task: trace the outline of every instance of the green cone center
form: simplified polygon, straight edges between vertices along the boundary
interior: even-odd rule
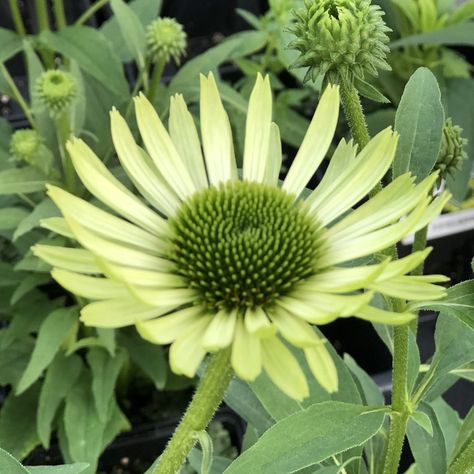
[[[320,240],[319,226],[302,201],[295,202],[293,197],[274,187],[256,183],[236,181],[198,192],[182,205],[174,218],[170,220],[172,249],[171,259],[176,262],[178,274],[188,280],[190,287],[197,289],[205,306],[216,310],[225,309],[229,310],[271,305],[278,297],[287,293],[300,281],[314,274],[314,268]]]

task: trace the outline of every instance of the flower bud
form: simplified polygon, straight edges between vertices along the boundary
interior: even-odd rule
[[[45,145],[39,134],[35,130],[29,129],[21,129],[14,132],[10,140],[10,155],[13,160],[25,163],[42,171],[47,177],[51,173],[53,161],[53,156],[50,150]]]
[[[35,163],[38,154],[42,143],[41,138],[35,130],[29,129],[22,129],[14,132],[10,141],[10,156],[16,161],[22,161],[31,164]]]
[[[181,58],[185,55],[185,51],[187,46],[187,37],[182,25],[172,18],[158,18],[148,26],[146,35],[147,41],[148,53],[152,60],[156,62],[158,61],[169,62],[171,58],[179,65]]]
[[[451,174],[451,175],[462,166],[462,162],[467,159],[467,155],[464,149],[468,140],[462,137],[463,128],[452,124],[452,119],[448,117],[443,128],[443,132],[441,146],[435,167],[435,169],[440,170],[440,176],[444,178]]]
[[[76,97],[76,85],[73,76],[65,71],[57,70],[48,70],[41,75],[37,80],[35,85],[36,93],[42,103],[49,112],[51,117],[56,118],[63,114]]]
[[[296,13],[296,20],[291,29],[297,38],[289,45],[293,48],[298,50],[301,54],[295,65],[297,67],[309,67],[305,80],[314,80],[323,75],[323,85],[329,82],[337,84],[355,85],[358,89],[373,88],[363,81],[366,75],[378,76],[378,69],[391,70],[386,60],[386,55],[389,50],[387,44],[389,39],[386,33],[390,30],[385,24],[382,18],[384,13],[379,6],[371,4],[370,0],[305,0],[305,7]],[[359,91],[365,95],[363,90]]]

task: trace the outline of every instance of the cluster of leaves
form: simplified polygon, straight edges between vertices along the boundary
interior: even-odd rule
[[[65,461],[80,464],[64,467],[64,472],[95,472],[97,460],[104,447],[121,431],[131,427],[116,398],[117,387],[126,391],[137,371],[159,390],[183,387],[188,383],[169,374],[164,349],[141,340],[133,330],[88,329],[77,322],[81,302],[51,283],[49,266],[35,258],[29,250],[33,244],[64,245],[65,239],[40,228],[40,220],[57,218],[59,212],[45,193],[45,183],[54,180],[64,187],[63,176],[50,172],[61,168],[64,143],[55,123],[35,96],[34,85],[53,55],[73,77],[79,90],[67,118],[71,133],[86,140],[118,176],[109,128],[109,112],[113,105],[131,121],[131,98],[141,87],[147,92],[152,67],[146,53],[146,26],[160,13],[160,0],[110,0],[114,16],[97,29],[77,24],[26,37],[0,28],[0,63],[20,54],[25,60],[29,90],[24,106],[54,160],[51,167],[9,161],[9,144],[13,130],[6,120],[0,119],[0,320],[4,324],[0,329],[0,384],[9,388],[0,413],[0,446],[21,460],[39,443],[47,448],[55,431]],[[202,472],[290,472],[353,473],[380,472],[385,447],[389,413],[376,383],[348,356],[341,358],[332,350],[340,381],[340,391],[330,396],[306,371],[311,384],[311,396],[301,405],[283,395],[264,374],[251,384],[234,380],[225,401],[248,422],[242,455],[233,462],[209,454],[212,444],[201,442],[203,455],[194,450],[189,462]],[[402,135],[393,172],[396,176],[410,170],[420,180],[432,171],[440,145],[443,125],[447,115],[463,127],[470,141],[469,160],[448,184],[459,202],[465,197],[474,153],[474,81],[464,60],[443,45],[460,44],[473,45],[472,1],[454,11],[453,2],[443,1],[443,9],[430,9],[435,0],[417,1],[420,10],[406,9],[404,1],[382,0],[396,38],[391,47],[400,48],[400,70],[417,55],[411,65],[414,75],[384,74],[378,85],[399,109],[387,105],[367,115],[372,133],[392,123]],[[259,18],[245,11],[238,12],[254,29],[237,33],[184,64],[167,84],[160,83],[154,106],[166,120],[170,95],[180,92],[196,113],[199,73],[211,70],[219,77],[219,65],[231,62],[242,75],[233,85],[220,79],[219,88],[237,138],[237,157],[242,155],[248,96],[257,72],[269,74],[275,98],[274,117],[287,148],[300,145],[321,84],[303,84],[305,71],[290,68],[298,53],[289,49],[291,10],[302,5],[302,0],[270,0],[268,13]],[[464,452],[472,436],[474,417],[472,410],[464,421],[439,397],[459,378],[473,379],[474,313],[474,283],[467,282],[452,288],[446,301],[430,305],[428,309],[441,312],[436,329],[436,351],[428,367],[422,364],[414,336],[410,342],[408,392],[414,407],[407,431],[415,462],[412,473],[444,472]],[[4,66],[0,72],[0,92],[19,101],[23,100]],[[0,472],[42,472],[39,468],[25,467],[0,452]],[[393,351],[393,337],[389,326],[376,327],[388,350]],[[123,64],[133,64],[138,73],[130,86]],[[75,192],[88,199],[84,189],[76,188]],[[398,72],[396,58],[391,65]],[[348,131],[341,123],[341,134]]]

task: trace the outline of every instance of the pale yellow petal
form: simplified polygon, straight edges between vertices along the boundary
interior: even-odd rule
[[[320,340],[320,343],[311,348],[307,348],[304,350],[306,359],[310,368],[310,369],[318,382],[328,393],[333,393],[338,391],[338,375],[336,366],[325,344],[326,341]]]
[[[213,315],[210,323],[202,339],[202,345],[205,350],[214,352],[227,347],[232,343],[234,335],[236,319],[237,319],[237,311],[228,311],[222,310]]]
[[[96,261],[96,257],[92,253],[87,250],[45,245],[35,245],[32,249],[33,254],[51,265],[51,266],[75,272],[90,274],[98,274],[102,273]]]
[[[238,318],[236,323],[235,336],[232,348],[231,363],[234,370],[237,376],[245,380],[253,380],[260,374],[262,366],[261,355],[261,344],[259,338],[249,333],[246,329],[243,323],[242,318]]]

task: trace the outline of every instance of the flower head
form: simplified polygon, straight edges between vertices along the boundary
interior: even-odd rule
[[[41,137],[35,130],[29,129],[21,129],[14,132],[10,140],[10,154],[13,159],[17,161],[23,161],[29,164],[32,164],[36,162],[42,143]]]
[[[452,174],[462,166],[463,161],[467,159],[467,155],[465,151],[465,147],[467,144],[467,139],[463,138],[462,135],[463,129],[457,125],[453,125],[451,118],[448,118],[443,128],[443,132],[441,146],[435,168],[439,170],[441,178]]]
[[[53,118],[62,115],[71,104],[76,96],[76,84],[71,74],[67,72],[59,70],[48,70],[41,75],[37,80],[35,85],[36,93],[44,106]]]
[[[148,26],[146,35],[149,54],[155,61],[164,61],[166,64],[172,57],[178,65],[181,59],[185,54],[187,43],[187,37],[182,25],[172,18],[158,18]]]
[[[449,196],[430,197],[436,174],[417,184],[409,174],[401,176],[373,198],[351,211],[391,167],[398,138],[389,128],[378,134],[359,154],[352,142],[341,141],[319,186],[304,200],[301,194],[325,156],[332,141],[339,113],[339,88],[330,85],[323,94],[303,142],[281,187],[278,181],[282,158],[278,126],[272,122],[272,100],[269,79],[258,77],[249,102],[241,179],[237,171],[230,125],[212,74],[201,78],[200,118],[202,146],[192,117],[181,95],[171,98],[168,132],[150,102],[142,95],[135,99],[137,122],[146,151],[135,143],[130,129],[117,110],[111,112],[112,136],[119,160],[142,198],[138,197],[115,178],[82,140],[72,140],[67,147],[77,172],[87,189],[114,213],[107,212],[57,187],[49,186],[49,195],[62,211],[65,220],[45,221],[45,226],[77,240],[82,248],[35,246],[34,252],[54,267],[53,276],[64,288],[93,301],[82,309],[81,318],[85,324],[102,327],[117,327],[135,324],[142,337],[158,344],[170,344],[170,365],[174,372],[193,376],[206,353],[231,348],[231,363],[238,377],[253,381],[264,370],[286,394],[299,400],[308,395],[308,382],[286,342],[303,349],[310,369],[328,391],[338,390],[337,370],[323,340],[310,325],[328,323],[340,317],[354,316],[381,323],[402,324],[415,317],[413,313],[384,311],[371,304],[375,292],[406,299],[435,299],[443,296],[444,289],[431,283],[445,280],[442,276],[415,277],[406,275],[424,259],[429,251],[417,252],[401,260],[348,266],[348,262],[373,254],[393,244],[406,235],[425,226],[441,209]]]
[[[315,80],[319,76],[323,77],[325,83],[339,84],[343,81],[349,84],[355,83],[356,87],[363,86],[365,75],[377,76],[379,69],[391,69],[385,59],[389,49],[387,45],[389,39],[386,33],[390,30],[385,24],[382,18],[384,12],[376,5],[372,5],[370,0],[305,0],[305,7],[296,13],[296,20],[291,30],[297,38],[289,45],[300,51],[301,55],[295,66],[308,67],[307,79]]]

